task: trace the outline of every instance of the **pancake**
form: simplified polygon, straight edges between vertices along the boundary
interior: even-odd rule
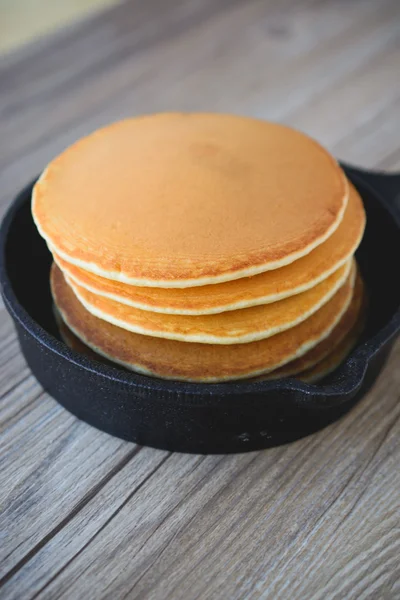
[[[344,283],[349,274],[354,259],[350,259],[345,265],[315,287],[301,294],[270,304],[216,314],[193,316],[156,313],[134,308],[97,295],[79,286],[67,277],[67,281],[82,304],[93,315],[131,332],[186,342],[222,344],[233,344],[246,343],[266,338],[294,326],[309,317],[329,300]]]
[[[350,183],[350,194],[348,204],[342,221],[331,237],[307,255],[284,267],[247,278],[243,278],[223,283],[182,289],[164,288],[154,288],[133,286],[103,278],[73,265],[54,253],[55,262],[71,280],[80,286],[94,293],[136,308],[162,313],[194,315],[211,314],[274,302],[310,289],[325,279],[340,267],[353,255],[361,240],[365,226],[365,214],[361,198],[355,188]]]
[[[140,373],[167,379],[198,382],[219,382],[247,378],[268,372],[305,353],[329,335],[349,306],[353,294],[355,275],[353,268],[352,275],[328,303],[301,324],[267,339],[246,344],[224,345],[185,343],[132,333],[93,316],[83,307],[65,280],[61,271],[53,265],[51,273],[51,285],[53,298],[63,320],[78,338],[93,350],[112,361]]]
[[[54,313],[61,338],[69,347],[75,351],[85,355],[94,360],[98,360],[107,362],[107,360],[102,357],[92,350],[77,338],[64,322],[59,314],[57,307],[54,307]]]
[[[316,383],[335,371],[348,356],[355,346],[362,330],[363,323],[363,319],[360,319],[356,326],[352,329],[330,354],[329,354],[322,360],[312,367],[296,375],[296,378],[307,383]]]
[[[349,194],[347,179],[334,158],[311,138],[288,127],[259,120],[231,115],[166,113],[121,121],[99,130],[75,143],[50,163],[34,187],[32,199],[32,213],[39,231],[53,250],[64,260],[103,277],[133,285],[160,287],[189,287],[228,281],[282,267],[305,255],[329,238],[342,220]]]
[[[350,336],[350,332],[360,331],[360,324],[364,319],[364,288],[362,280],[358,273],[356,280],[353,296],[350,305],[338,323],[332,331],[329,336],[324,339],[301,357],[289,362],[283,366],[266,375],[256,378],[258,380],[272,380],[285,377],[295,376],[314,367],[335,351],[335,349],[341,347],[344,340]]]
[[[329,336],[300,358],[290,362],[266,375],[255,377],[249,381],[274,380],[279,378],[295,376],[299,379],[309,383],[317,382],[332,372],[343,362],[354,347],[361,331],[364,320],[362,306],[362,283],[361,278],[357,277],[353,298],[349,307]],[[59,315],[58,310],[54,310],[61,337],[70,348],[95,360],[111,365],[111,360],[105,358],[84,344],[67,326]],[[355,317],[355,323],[352,322]]]
[[[53,311],[61,339],[63,340],[65,344],[75,351],[80,353],[84,355],[93,360],[97,360],[103,363],[112,365],[112,362],[100,355],[90,348],[79,339],[69,328],[62,319],[57,307],[54,304]]]

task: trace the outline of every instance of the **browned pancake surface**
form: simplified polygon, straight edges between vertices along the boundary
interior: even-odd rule
[[[350,198],[343,219],[338,228],[327,240],[305,256],[294,262],[279,269],[223,283],[182,289],[133,286],[101,277],[71,264],[56,255],[54,257],[60,268],[79,285],[95,293],[140,309],[173,314],[210,314],[277,301],[304,291],[316,285],[342,265],[355,251],[361,239],[365,225],[365,214],[361,198],[354,187],[350,184]]]
[[[182,287],[226,281],[280,267],[306,254],[328,238],[340,223],[348,200],[348,184],[342,171],[331,155],[306,135],[278,124],[233,115],[172,113],[142,117],[112,124],[75,143],[49,164],[34,188],[32,208],[34,218],[39,230],[56,253],[73,264],[105,277],[137,285],[165,287]]]

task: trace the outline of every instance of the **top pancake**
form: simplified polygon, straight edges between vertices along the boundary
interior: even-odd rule
[[[77,142],[50,163],[34,188],[32,210],[37,227],[53,250],[64,260],[103,277],[137,286],[186,287],[227,281],[281,267],[307,254],[330,236],[341,222],[348,198],[348,185],[343,173],[331,155],[310,138],[287,127],[253,119],[229,115],[172,113],[148,116],[115,123]]]
[[[170,314],[195,315],[212,314],[275,302],[310,289],[328,277],[339,268],[353,255],[360,242],[365,226],[365,214],[361,198],[355,188],[350,183],[350,195],[343,219],[335,232],[324,242],[307,255],[280,269],[269,271],[250,277],[217,284],[180,289],[176,288],[160,288],[129,285],[104,278],[84,270],[69,263],[54,253],[55,261],[67,277],[80,286],[94,293],[127,305],[144,310]]]

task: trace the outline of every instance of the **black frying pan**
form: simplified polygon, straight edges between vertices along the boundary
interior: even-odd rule
[[[166,381],[137,374],[93,360],[69,349],[60,339],[53,315],[49,284],[50,253],[35,227],[30,214],[31,183],[15,200],[4,219],[0,233],[0,278],[4,302],[15,323],[22,351],[33,373],[46,390],[69,411],[90,424],[111,434],[141,444],[175,451],[205,453],[228,453],[259,449],[291,441],[314,432],[343,415],[362,397],[378,376],[400,329],[400,175],[384,175],[345,167],[346,172],[361,193],[367,213],[367,226],[365,236],[357,255],[369,294],[369,314],[363,337],[348,359],[322,383],[313,385],[288,378],[270,382],[199,384]]]

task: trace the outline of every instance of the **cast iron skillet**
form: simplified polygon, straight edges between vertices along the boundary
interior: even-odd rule
[[[15,323],[22,351],[32,372],[47,391],[68,410],[88,423],[113,435],[141,444],[175,451],[205,453],[231,453],[258,449],[289,442],[316,431],[343,415],[362,397],[378,376],[400,329],[400,290],[398,268],[400,253],[400,175],[386,175],[364,171],[345,166],[345,170],[362,195],[366,209],[368,222],[364,239],[357,255],[369,294],[369,314],[364,334],[357,347],[339,369],[319,385],[304,384],[291,377],[271,382],[199,384],[166,381],[137,374],[93,360],[69,349],[60,339],[53,316],[49,284],[50,253],[35,228],[30,212],[31,183],[15,200],[4,219],[0,233],[0,278],[4,302]]]

